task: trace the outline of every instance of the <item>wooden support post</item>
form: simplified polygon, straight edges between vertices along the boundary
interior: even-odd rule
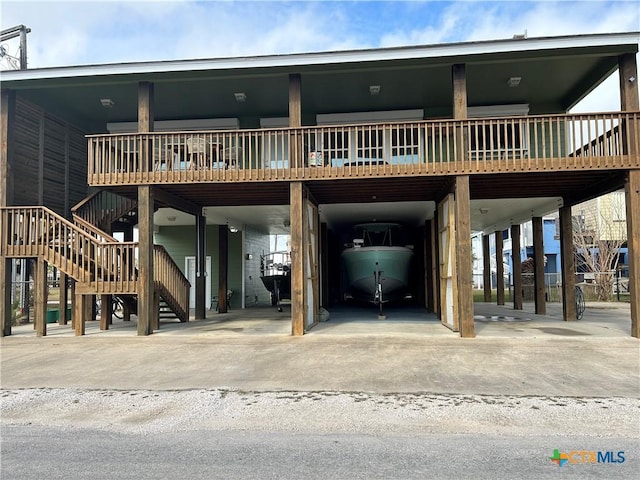
[[[571,210],[571,206],[567,206],[559,209],[560,236],[561,262],[562,288],[563,318],[566,321],[577,320],[577,311],[575,287],[575,262],[574,251],[573,224]]]
[[[537,314],[546,315],[545,285],[545,278],[544,271],[545,267],[544,254],[543,229],[543,219],[540,217],[532,217],[533,233],[534,263],[534,278],[535,300],[535,313]]]
[[[304,270],[305,259],[304,226],[305,221],[304,210],[305,206],[304,189],[302,182],[292,182],[290,185],[290,206],[291,262],[291,305],[292,335],[296,336],[300,336],[304,334],[305,297],[304,292],[304,283],[305,279]]]
[[[59,279],[59,325],[67,325],[68,319],[68,277],[66,273],[60,272]]]
[[[520,224],[511,225],[512,262],[513,267],[512,271],[513,281],[513,306],[514,310],[523,310],[523,298],[522,275],[521,244],[520,238],[521,238]]]
[[[35,262],[36,265],[34,273],[34,322],[36,326],[36,330],[37,336],[46,336],[47,332],[47,325],[46,320],[48,300],[47,291],[47,262],[41,258],[37,258]]]
[[[76,281],[71,278],[70,281],[70,290],[69,294],[71,301],[71,325],[72,329],[75,329],[75,319],[77,318],[76,313],[76,309],[77,297],[75,293],[76,289]]]
[[[424,283],[425,307],[430,311],[434,311],[434,292],[432,283],[433,279],[433,259],[432,252],[434,248],[432,232],[432,220],[426,220],[423,232],[423,244],[424,248],[423,251],[424,263],[423,261],[424,271],[423,273]]]
[[[151,317],[151,331],[159,330],[160,326],[160,295],[158,291],[154,289],[153,298],[153,314]]]
[[[100,295],[100,302],[101,306],[100,315],[100,330],[108,330],[112,320],[113,311],[112,304],[112,295]]]
[[[329,304],[329,273],[328,275],[329,267],[328,254],[329,250],[328,245],[328,229],[326,223],[322,222],[320,225],[320,246],[319,251],[321,263],[321,269],[320,273],[321,277],[321,306],[328,308]]]
[[[503,231],[494,231],[495,238],[496,254],[496,277],[497,299],[497,305],[505,305],[505,291],[504,272],[503,255],[504,251],[503,246]]]
[[[153,304],[154,282],[153,245],[153,224],[154,202],[153,190],[149,185],[138,186],[138,208],[139,254],[138,265],[139,270],[138,285],[138,316],[137,331],[138,335],[148,335],[151,333],[152,317],[155,310]]]
[[[218,313],[227,313],[228,309],[227,295],[228,285],[228,257],[229,247],[228,243],[229,231],[227,225],[218,225],[218,243],[219,249],[218,260]]]
[[[12,165],[14,161],[15,115],[16,98],[13,90],[3,89],[0,93],[0,207],[14,205],[14,177]],[[12,267],[11,260],[0,254],[0,336],[11,336],[12,324],[12,308],[11,295]],[[0,238],[5,239],[4,225],[0,225]]]
[[[195,216],[196,220],[196,271],[195,286],[190,287],[195,289],[195,319],[205,319],[206,315],[206,257],[206,217],[201,214]]]
[[[74,302],[74,308],[72,316],[72,321],[74,328],[76,336],[81,336],[85,334],[85,321],[86,305],[88,296],[80,294],[74,294],[75,299]]]
[[[627,174],[625,185],[626,217],[627,223],[627,239],[629,262],[629,286],[631,309],[631,334],[633,337],[640,338],[640,170],[630,170]]]
[[[483,251],[483,291],[484,297],[483,299],[485,303],[492,303],[492,289],[490,247],[490,235],[483,235],[482,239]]]
[[[440,260],[438,244],[439,242],[439,233],[437,209],[435,210],[433,219],[431,222],[430,235],[432,248],[431,251],[431,280],[433,300],[433,312],[440,316],[441,311],[440,296],[440,275],[439,271],[440,267]]]
[[[302,95],[301,90],[301,74],[289,74],[289,126],[292,128],[300,128],[302,124],[302,106],[301,99]],[[289,146],[289,155],[290,167],[296,168],[300,168],[304,166],[304,162],[305,156],[302,150],[303,147],[302,136],[299,132],[295,132],[291,138]]]
[[[470,214],[470,197],[469,176],[457,176],[455,183],[455,220],[456,246],[455,253],[456,257],[458,305],[459,324],[461,337],[475,338],[472,270],[473,266],[472,258]]]

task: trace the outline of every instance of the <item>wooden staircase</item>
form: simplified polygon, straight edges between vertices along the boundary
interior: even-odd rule
[[[85,215],[92,210],[85,205],[105,205],[99,201],[84,201],[85,214],[74,213],[75,224],[45,207],[0,207],[0,217],[2,228],[0,243],[0,255],[7,258],[41,258],[76,280],[76,294],[99,295],[135,296],[138,292],[138,273],[136,265],[138,242],[120,242],[88,221],[87,218],[104,224],[119,215],[127,215],[130,208],[135,208],[135,204],[119,201],[116,208],[102,215],[95,214]],[[154,284],[157,295],[170,307],[182,323],[188,321],[189,312],[188,305],[190,284],[163,247],[155,245],[154,250]]]

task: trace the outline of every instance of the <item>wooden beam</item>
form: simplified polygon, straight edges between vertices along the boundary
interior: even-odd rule
[[[483,299],[485,303],[492,303],[492,289],[490,247],[490,235],[483,235],[482,239],[483,247],[483,291],[484,297]]]
[[[153,229],[154,195],[153,189],[149,185],[138,186],[138,221],[139,241],[138,266],[139,270],[138,285],[138,316],[137,331],[138,335],[147,335],[151,334],[152,316],[154,313],[154,305],[153,301],[154,285],[153,242]]]
[[[218,225],[218,245],[219,249],[218,260],[218,313],[227,313],[228,309],[227,295],[228,285],[228,256],[229,250],[228,239],[229,233],[227,225]]]
[[[304,282],[305,278],[304,271],[305,248],[304,241],[304,224],[305,220],[304,209],[305,204],[304,199],[304,188],[302,182],[291,182],[290,187],[290,209],[291,259],[291,305],[292,335],[296,336],[300,336],[304,334],[304,307],[305,303],[304,292]]]
[[[475,337],[473,293],[472,270],[473,266],[471,241],[469,176],[457,176],[455,192],[455,218],[456,248],[455,248],[457,275],[458,309],[460,336],[470,338]]]
[[[573,223],[571,210],[571,206],[566,206],[559,209],[560,237],[561,261],[562,288],[563,318],[566,321],[577,320],[577,311],[575,287],[575,259],[574,252]]]
[[[503,247],[503,231],[494,231],[496,251],[496,277],[497,299],[497,305],[505,305],[505,284],[504,280]]]
[[[534,265],[534,278],[535,300],[535,313],[537,314],[546,315],[545,285],[544,264],[543,220],[541,217],[532,217],[533,233]]]
[[[454,64],[452,67],[453,100],[453,115],[454,119],[467,119],[467,98],[466,75],[466,68],[464,64]]]
[[[170,192],[154,186],[154,197],[156,202],[176,209],[195,216],[201,216],[203,211],[202,207],[199,205],[183,198]]]
[[[511,225],[512,262],[513,268],[512,274],[513,276],[513,305],[514,310],[522,310],[523,308],[522,268],[521,253],[521,237],[520,224]]]
[[[629,261],[629,285],[631,309],[631,334],[633,337],[640,338],[640,170],[632,170],[627,173],[627,180],[625,186],[626,214],[627,226],[627,241]]]
[[[47,262],[40,257],[35,260],[34,279],[34,324],[35,322],[37,336],[46,336],[47,332],[47,325],[46,320],[48,300],[47,297]]]
[[[195,319],[205,319],[206,315],[206,217],[199,213],[196,217],[196,271],[195,286],[190,287],[195,289]]]

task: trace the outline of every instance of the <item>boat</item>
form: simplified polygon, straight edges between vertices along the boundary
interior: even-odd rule
[[[289,252],[280,251],[263,254],[260,259],[260,277],[263,284],[270,293],[271,305],[277,307],[278,311],[283,311],[280,305],[281,299],[291,299],[291,258]]]
[[[356,236],[351,243],[346,244],[341,254],[348,281],[347,296],[358,300],[370,302],[379,305],[382,311],[382,304],[389,301],[399,300],[409,297],[409,276],[414,255],[413,246],[402,244],[403,238],[402,225],[395,223],[365,223],[354,226]]]

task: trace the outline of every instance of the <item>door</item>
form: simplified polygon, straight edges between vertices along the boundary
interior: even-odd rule
[[[185,257],[185,270],[187,278],[191,285],[189,303],[189,308],[195,308],[195,292],[196,270],[196,256],[191,256],[189,257]],[[206,293],[205,306],[210,307],[211,305],[211,256],[206,256],[206,274],[205,287]]]

